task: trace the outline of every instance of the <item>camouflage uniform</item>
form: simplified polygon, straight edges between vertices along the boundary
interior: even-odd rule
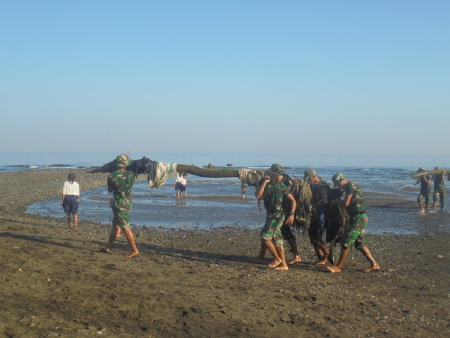
[[[418,202],[425,202],[426,204],[430,204],[429,203],[431,192],[431,184],[427,183],[425,176],[421,176],[420,179],[420,191],[418,196],[417,199]]]
[[[446,195],[446,191],[444,181],[444,173],[437,175],[434,178],[434,189],[433,202],[436,203],[439,199],[440,201],[442,209],[443,208]]]
[[[264,205],[266,209],[266,221],[260,235],[263,240],[268,241],[273,240],[276,247],[279,247],[283,245],[283,236],[281,232],[281,228],[286,218],[286,212],[283,207],[283,201],[291,192],[288,186],[283,183],[268,183],[266,186],[262,197],[264,201]]]
[[[351,201],[347,209],[349,216],[349,227],[345,234],[343,238],[342,244],[347,248],[354,244],[356,249],[361,249],[364,242],[364,237],[365,229],[368,223],[368,218],[366,214],[366,209],[363,198],[362,194],[358,186],[354,182],[349,182],[346,186],[344,191],[343,198],[349,195],[352,195]]]
[[[114,216],[113,223],[122,227],[129,227],[130,225],[129,211],[131,210],[132,204],[131,193],[131,189],[135,181],[135,177],[133,172],[126,170],[124,171],[118,171],[114,172],[109,175],[107,180],[108,188],[112,190],[113,194],[113,201],[112,208]]]

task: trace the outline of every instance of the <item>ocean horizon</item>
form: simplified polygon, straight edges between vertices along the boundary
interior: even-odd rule
[[[197,152],[179,153],[173,152],[147,153],[141,152],[139,153],[126,153],[134,160],[140,159],[144,156],[153,160],[167,163],[190,164],[202,167],[211,164],[217,167],[225,167],[230,165],[235,168],[248,167],[267,167],[274,163],[279,163],[286,167],[302,167],[306,168],[313,167],[348,168],[354,167],[365,168],[396,168],[414,171],[421,167],[430,170],[437,166],[443,168],[450,168],[450,156],[429,154],[412,155],[408,154],[320,154],[298,153],[201,153]],[[104,152],[0,152],[0,172],[22,171],[27,170],[52,169],[89,168],[98,167],[113,160],[120,153]]]

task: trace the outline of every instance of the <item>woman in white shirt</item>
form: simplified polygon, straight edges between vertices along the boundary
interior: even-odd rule
[[[67,216],[66,215],[67,220],[68,228],[71,229],[71,214],[73,217],[73,229],[78,231],[78,216],[77,214],[79,205],[80,197],[80,191],[79,184],[75,180],[75,176],[72,172],[68,176],[68,181],[65,182],[63,187],[62,198],[61,204]]]

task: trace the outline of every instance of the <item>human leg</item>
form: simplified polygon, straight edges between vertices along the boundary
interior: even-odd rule
[[[288,243],[293,254],[293,259],[288,262],[290,265],[301,262],[302,260],[299,254],[298,249],[298,248],[295,237],[294,239],[289,240]],[[284,252],[284,249],[283,250]]]
[[[124,227],[123,229],[123,233],[124,233],[127,240],[132,250],[126,257],[129,258],[139,255],[139,252],[136,245],[134,235],[132,231],[129,227]]]
[[[260,236],[265,245],[275,260],[268,266],[272,268],[277,266],[282,263],[281,259],[278,255],[276,248],[272,241],[276,242],[278,247],[283,244],[281,229],[281,227],[285,219],[284,213],[270,213],[268,212],[266,216],[266,222],[263,228],[262,228]]]
[[[262,240],[261,243],[260,247],[260,251],[259,255],[251,259],[254,261],[257,262],[263,262],[264,260],[267,249],[267,247],[264,240]]]
[[[269,251],[272,255],[274,260],[268,266],[268,267],[273,268],[277,267],[278,265],[282,264],[282,259],[279,257],[277,249],[276,249],[274,244],[270,241],[265,241],[265,245]]]
[[[120,228],[117,224],[116,225],[113,219],[113,222],[106,247],[101,250],[103,252],[109,253],[111,250],[112,245],[117,237],[120,233],[121,229]]]
[[[342,268],[347,257],[349,252],[349,248],[353,245],[359,250],[364,246],[364,232],[366,227],[368,223],[368,219],[366,214],[360,214],[350,219],[349,229],[347,231],[342,240],[342,245],[340,257],[337,266],[327,267],[328,270],[332,272],[341,272]]]
[[[349,252],[349,250],[347,247],[343,246],[342,246],[339,260],[337,265],[329,267],[327,267],[328,270],[333,273],[337,273],[341,272],[344,264]]]
[[[316,253],[317,253],[319,258],[317,262],[313,265],[322,265],[326,264],[329,255],[329,251],[327,247],[323,241],[319,240],[316,244],[317,250],[316,248]]]
[[[288,265],[287,265],[285,256],[284,249],[283,245],[278,245],[280,246],[276,246],[276,249],[278,256],[281,260],[281,264],[277,267],[275,267],[275,270],[280,270],[285,271],[283,270],[288,270]]]
[[[71,229],[71,212],[69,212],[71,211],[67,212],[66,217],[66,219],[69,230]]]
[[[73,213],[74,226],[74,230],[77,231],[78,229],[78,217],[77,213]]]
[[[287,263],[289,264],[294,264],[302,261],[298,251],[298,248],[295,236],[292,231],[291,227],[283,223],[281,227],[281,232],[283,240],[287,241],[290,247],[290,250],[293,254],[293,258],[292,260]]]
[[[362,245],[359,249],[364,256],[368,259],[371,265],[369,268],[365,269],[365,272],[377,271],[380,270],[380,266],[378,264],[374,259],[368,247],[364,245]]]

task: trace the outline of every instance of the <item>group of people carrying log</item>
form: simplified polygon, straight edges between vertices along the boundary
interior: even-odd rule
[[[266,249],[273,255],[273,261],[267,266],[276,270],[288,270],[288,264],[293,264],[301,262],[292,228],[297,227],[307,231],[318,258],[315,264],[324,265],[329,259],[330,251],[324,242],[341,243],[341,251],[339,260],[336,265],[327,267],[330,272],[341,272],[343,266],[352,245],[358,250],[370,261],[370,267],[364,271],[368,272],[381,269],[368,248],[364,243],[364,234],[368,221],[362,194],[359,188],[355,183],[350,181],[340,172],[335,173],[332,179],[334,187],[321,180],[314,169],[307,169],[304,173],[304,179],[291,179],[280,164],[273,164],[270,169],[265,172],[256,192],[256,197],[263,200],[266,211],[266,221],[260,233],[261,241],[261,251],[256,260],[263,261]],[[129,212],[132,206],[131,195],[131,189],[135,181],[135,172],[127,169],[131,164],[131,160],[126,154],[117,156],[114,162],[116,169],[110,173],[107,179],[108,192],[113,193],[112,211],[114,215],[108,243],[101,251],[109,254],[113,243],[122,230],[132,250],[126,257],[135,257],[139,254],[133,233],[130,228]],[[294,255],[293,260],[286,262],[283,244],[283,240],[287,241]]]
[[[294,236],[290,227],[300,227],[307,231],[310,239],[318,258],[316,265],[324,265],[329,259],[330,251],[324,241],[333,243],[340,242],[341,246],[340,258],[336,265],[327,267],[329,271],[334,273],[341,272],[345,261],[352,246],[359,250],[369,261],[371,265],[364,271],[368,272],[379,270],[380,266],[374,259],[369,249],[364,243],[365,229],[368,223],[363,197],[359,188],[355,183],[350,181],[340,172],[335,173],[332,179],[334,187],[322,180],[312,168],[305,170],[303,179],[291,179],[280,164],[273,164],[266,173],[256,193],[256,197],[263,199],[266,212],[266,221],[261,231],[261,251],[254,261],[263,261],[267,249],[273,255],[273,261],[267,266],[276,270],[289,270],[289,265],[301,262]],[[293,260],[286,262],[283,244],[283,240],[287,241],[294,255]],[[326,233],[326,239],[323,238]]]
[[[438,167],[435,167],[434,172],[438,171],[442,171],[441,172],[430,176],[422,167],[417,170],[418,175],[417,180],[415,184],[420,184],[420,191],[417,200],[418,204],[421,209],[421,213],[428,213],[430,209],[430,197],[432,190],[431,183],[434,182],[433,197],[433,207],[432,211],[435,212],[437,211],[437,205],[439,200],[440,204],[440,211],[444,210],[443,209],[446,196],[445,181],[447,173],[447,170],[442,170]],[[450,172],[448,176],[449,181],[450,179]]]

